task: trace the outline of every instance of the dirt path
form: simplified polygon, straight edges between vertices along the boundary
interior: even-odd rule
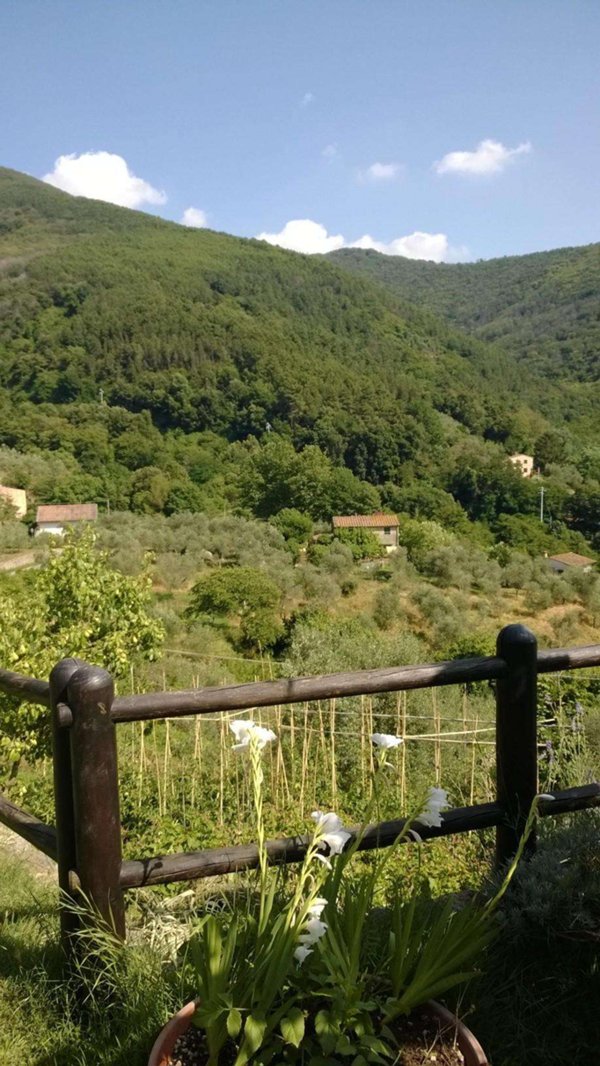
[[[46,880],[56,880],[57,875],[55,862],[9,829],[0,823],[0,862],[3,855],[22,860],[34,878]]]
[[[6,555],[0,559],[0,571],[9,571],[31,566],[35,565],[36,559],[36,553],[33,551],[26,551],[10,555]]]

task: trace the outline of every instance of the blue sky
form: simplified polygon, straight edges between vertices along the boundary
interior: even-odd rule
[[[600,165],[599,92],[600,3],[596,0],[172,0],[5,0],[1,5],[0,132],[4,164],[50,180],[69,190],[110,199],[173,219],[191,222],[245,236],[262,235],[312,252],[359,241],[392,253],[440,259],[487,258],[600,240]]]

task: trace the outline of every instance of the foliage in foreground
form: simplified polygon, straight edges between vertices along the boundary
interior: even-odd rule
[[[122,948],[101,934],[87,943],[87,952],[102,960],[103,978],[99,983],[88,968],[83,1000],[66,976],[63,957],[59,945],[56,889],[32,881],[25,868],[2,853],[0,880],[0,1063],[20,1062],[21,1066],[120,1066],[145,1066],[157,1030],[187,996],[187,990],[176,985],[176,975],[165,970],[165,955],[150,948],[145,940]]]
[[[474,1001],[476,1014],[468,1021],[498,1066],[589,1066],[597,1053],[597,1005],[598,987],[597,938],[599,930],[598,814],[576,814],[560,826],[544,819],[537,854],[532,863],[522,866],[501,907],[506,935],[498,938],[488,951],[485,975],[459,1003],[459,1014]],[[171,965],[166,947],[176,928],[179,937],[186,928],[175,921],[175,909],[158,906],[155,891],[144,906],[144,925],[123,950],[105,942],[88,946],[109,953],[106,966],[107,982],[93,993],[90,985],[84,1014],[67,984],[57,944],[58,921],[55,890],[33,882],[30,873],[3,853],[0,874],[0,1062],[35,1066],[145,1066],[155,1034],[173,1012],[190,999],[193,989]],[[112,991],[112,1004],[107,1003],[107,992]]]
[[[485,974],[472,991],[476,1011],[472,1025],[496,1066],[588,1066],[597,1059],[600,1036],[598,1005],[600,998],[600,971],[598,953],[600,934],[600,813],[591,811],[574,815],[555,823],[554,819],[544,820],[537,854],[520,868],[502,910],[502,933],[491,953]]]
[[[412,836],[420,849],[423,843],[415,827],[440,826],[448,798],[443,789],[430,788],[424,808],[417,807],[405,822],[392,848],[371,856],[359,879],[353,876],[351,864],[367,825],[378,813],[378,796],[387,786],[390,751],[403,745],[401,736],[376,733],[370,737],[376,752],[372,799],[365,814],[363,826],[353,837],[336,813],[312,812],[317,827],[308,841],[300,870],[289,886],[279,869],[268,866],[263,805],[263,749],[278,738],[272,731],[245,719],[230,723],[237,742],[233,750],[248,754],[258,856],[256,895],[201,919],[198,931],[183,949],[183,967],[191,973],[199,1000],[193,1022],[204,1035],[209,1066],[234,1060],[235,1066],[293,1063],[323,1066],[352,1059],[353,1066],[395,1062],[400,1048],[394,1030],[394,1021],[429,1000],[467,981],[496,932],[495,911],[511,880],[537,816],[537,799],[533,804],[518,851],[495,895],[484,904],[470,901],[457,910],[452,899],[437,907],[424,898],[421,884],[404,898],[397,894],[386,922],[378,922],[374,902],[385,869],[398,846]]]
[[[149,612],[151,590],[148,576],[125,577],[109,566],[108,555],[95,551],[93,534],[88,531],[80,537],[65,538],[64,548],[33,574],[26,593],[5,593],[0,608],[0,662],[3,668],[34,677],[47,678],[52,668],[62,657],[76,656],[106,667],[118,677],[127,672],[132,661],[155,658],[163,636],[162,626]],[[34,704],[23,703],[16,697],[0,694],[0,711],[3,726],[0,736],[0,774],[10,768],[13,775],[24,755],[33,760],[47,751],[49,732],[42,725],[47,712]]]

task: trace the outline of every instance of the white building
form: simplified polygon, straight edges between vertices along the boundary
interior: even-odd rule
[[[4,499],[8,503],[14,508],[17,518],[21,518],[25,516],[27,506],[26,491],[22,489],[0,485],[0,499]]]
[[[548,557],[548,563],[553,571],[558,573],[562,573],[568,570],[578,569],[584,572],[590,572],[594,566],[595,562],[593,559],[573,552],[567,552]]]
[[[96,503],[86,504],[50,505],[42,505],[37,508],[35,531],[35,535],[46,533],[60,536],[64,535],[66,529],[82,522],[96,521],[98,516],[98,509]]]
[[[531,477],[534,469],[534,456],[522,453],[516,453],[509,457],[510,461],[521,473],[523,477]]]

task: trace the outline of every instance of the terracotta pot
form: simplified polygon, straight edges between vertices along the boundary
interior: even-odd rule
[[[433,1015],[439,1022],[443,1031],[456,1038],[456,1042],[463,1055],[465,1066],[490,1066],[481,1046],[473,1034],[458,1018],[442,1005],[432,1000],[427,1005]],[[189,1028],[196,1005],[192,1000],[185,1006],[168,1022],[160,1033],[151,1051],[148,1066],[168,1066],[173,1049],[178,1038]]]
[[[173,1049],[179,1037],[185,1033],[191,1024],[191,1020],[196,1008],[196,1001],[191,1001],[169,1020],[159,1034],[153,1046],[147,1066],[168,1066]]]

